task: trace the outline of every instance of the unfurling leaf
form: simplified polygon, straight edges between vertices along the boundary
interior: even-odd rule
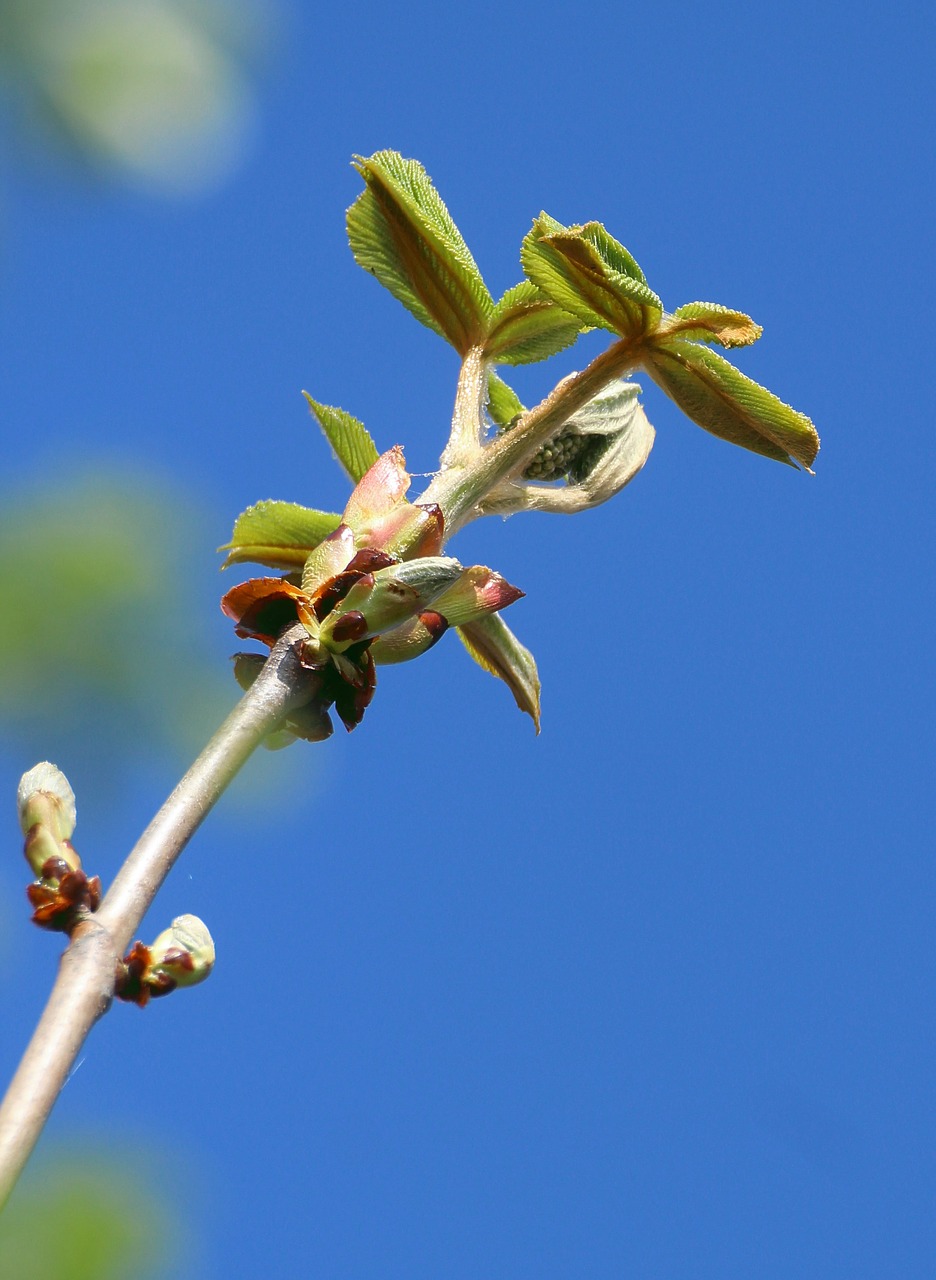
[[[485,356],[496,362],[514,365],[544,360],[571,346],[585,327],[575,318],[561,308],[529,281],[523,281],[506,292],[496,305],[490,321],[490,328],[484,346]]]
[[[443,616],[449,625],[460,627],[503,609],[523,597],[524,592],[508,582],[500,575],[485,566],[476,565],[464,569],[458,580],[433,602],[433,610]]]
[[[718,344],[727,348],[749,345],[761,337],[763,329],[745,314],[716,304],[696,302],[682,306],[667,318],[661,332],[689,340]]]
[[[347,644],[375,637],[402,624],[427,608],[461,577],[463,566],[452,557],[425,557],[383,567],[360,577],[323,622],[321,632],[324,641],[335,649]],[[353,633],[342,639],[341,626],[348,613],[360,618],[360,627]]]
[[[516,418],[525,412],[525,407],[512,388],[492,371],[489,375],[487,409],[494,424],[499,427],[506,427]]]
[[[229,543],[218,549],[228,553],[222,568],[237,563],[251,562],[286,570],[301,568],[312,550],[337,528],[341,519],[338,514],[319,511],[288,502],[265,500],[250,507],[238,517]]]
[[[597,222],[567,228],[544,213],[534,223],[521,248],[521,261],[527,277],[558,305],[578,318],[584,326],[604,328],[627,338],[636,338],[655,331],[664,312],[660,299],[648,286],[641,270],[628,251]]]
[[[744,375],[717,353],[689,341],[667,338],[649,346],[642,357],[648,373],[694,422],[724,440],[794,466],[796,461],[809,470],[819,450],[819,439],[811,420],[781,401],[769,391]]]
[[[372,655],[378,664],[400,663],[419,656],[436,643],[450,626],[462,627],[493,614],[518,600],[524,593],[487,567],[477,565],[463,569],[457,580],[432,602],[431,609],[423,611],[400,626],[381,635],[371,646]]]
[[[316,402],[307,392],[303,392],[310,408],[343,468],[356,484],[379,456],[377,448],[363,423],[344,410]]]
[[[644,466],[652,449],[655,433],[639,401],[640,386],[617,379],[569,418],[558,434],[540,449],[523,472],[523,481],[568,481],[563,485],[508,482],[492,490],[480,504],[484,514],[498,513],[508,515],[525,509],[570,514],[601,504],[617,494]]]
[[[521,644],[498,614],[493,614],[458,628],[458,633],[469,653],[484,670],[501,679],[508,685],[520,710],[532,717],[538,734],[540,730],[540,684],[534,656]]]
[[[354,161],[367,186],[348,211],[346,228],[356,262],[374,275],[420,321],[448,340],[462,356],[486,335],[493,302],[471,254],[422,165],[388,149]]]

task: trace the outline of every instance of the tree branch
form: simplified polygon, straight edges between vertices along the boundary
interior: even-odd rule
[[[299,664],[295,645],[307,634],[299,624],[284,631],[256,680],[178,784],[128,856],[97,912],[76,926],[62,960],[51,996],[0,1108],[0,1205],[2,1209],[35,1145],[90,1030],[111,1004],[117,963],[129,945],[151,903],[182,850],[249,756],[289,711],[309,703],[316,694],[316,677]]]

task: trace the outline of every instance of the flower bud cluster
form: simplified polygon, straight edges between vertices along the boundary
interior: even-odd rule
[[[438,506],[411,504],[404,497],[409,484],[401,449],[395,448],[378,458],[354,489],[338,527],[311,551],[298,584],[293,577],[252,579],[230,590],[222,601],[222,609],[235,621],[237,634],[272,645],[285,625],[299,620],[307,635],[297,654],[303,666],[317,677],[315,700],[318,710],[313,723],[306,727],[294,716],[285,723],[288,734],[319,739],[331,732],[327,711],[331,705],[348,730],[360,723],[376,687],[375,664],[405,661],[421,655],[452,626],[462,626],[495,613],[523,594],[485,566],[464,567],[455,559],[442,555],[444,520]],[[251,663],[242,659],[239,670],[248,682],[254,675]]]
[[[566,426],[557,435],[540,449],[523,472],[523,479],[547,482],[560,480],[568,477],[592,441],[573,427]]]
[[[478,506],[479,513],[508,515],[525,509],[571,514],[601,504],[617,494],[640,471],[650,453],[655,435],[638,400],[639,386],[618,379],[599,392],[585,406],[567,420],[560,430],[540,448],[518,478],[500,482],[485,495]],[[519,414],[502,428],[503,432],[525,429]],[[547,482],[564,481],[558,486]]]

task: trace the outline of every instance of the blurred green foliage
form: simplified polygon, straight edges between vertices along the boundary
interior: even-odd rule
[[[26,1174],[0,1221],[0,1274],[8,1280],[147,1280],[151,1277],[172,1275],[181,1250],[180,1227],[156,1188],[156,1178],[146,1170],[146,1161],[135,1154],[131,1160],[71,1149],[56,1153],[53,1165],[47,1157]]]
[[[119,757],[127,752],[128,736],[140,743],[137,757],[157,750],[190,753],[230,707],[237,688],[209,644],[207,622],[213,602],[204,589],[212,565],[212,542],[184,494],[165,491],[131,473],[89,472],[56,484],[20,485],[0,500],[0,574],[8,606],[0,612],[0,715],[5,733],[38,757],[68,756],[79,742]],[[199,589],[197,574],[187,567],[201,558],[205,573]]]
[[[255,5],[253,0],[0,0],[0,71],[17,130],[34,141],[50,142],[100,168],[162,193],[201,192],[224,178],[238,162],[255,125],[256,104],[252,72],[275,24],[276,4]]]

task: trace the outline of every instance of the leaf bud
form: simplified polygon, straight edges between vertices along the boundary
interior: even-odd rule
[[[149,947],[137,940],[118,966],[115,982],[115,996],[144,1008],[150,999],[167,995],[178,987],[192,986],[206,979],[214,966],[215,948],[208,929],[200,919],[192,914],[174,918],[169,928],[163,931]]]
[[[169,928],[163,931],[150,946],[150,962],[144,981],[156,979],[161,975],[171,978],[176,986],[192,986],[206,979],[211,972],[215,961],[215,947],[208,928],[201,919],[194,915],[186,914],[174,919]]]
[[[331,647],[340,648],[365,638],[379,635],[398,626],[423,611],[462,575],[462,565],[451,557],[435,557],[420,558],[389,566],[363,576],[344,597],[340,609],[328,615],[321,627],[321,641]],[[365,620],[364,627],[353,617],[358,614]]]
[[[74,793],[64,774],[54,765],[49,762],[41,762],[21,776],[17,792],[17,803],[20,822],[24,835],[28,835],[31,828],[40,823],[49,830],[55,840],[69,840],[76,826],[76,805]]]

